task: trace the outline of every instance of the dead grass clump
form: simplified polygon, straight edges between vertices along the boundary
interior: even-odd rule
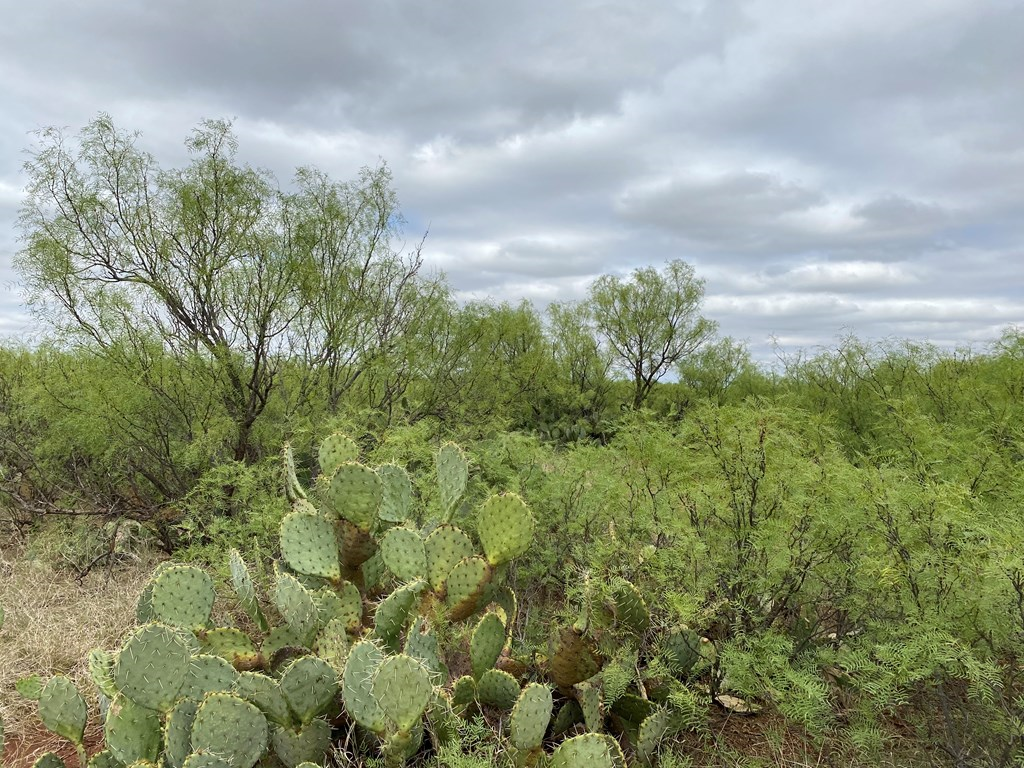
[[[15,691],[17,679],[33,674],[65,674],[72,678],[90,701],[91,712],[96,710],[92,684],[88,680],[86,661],[88,652],[95,647],[114,648],[134,621],[134,610],[137,597],[151,570],[149,563],[91,572],[80,581],[37,560],[20,559],[19,553],[0,551],[0,600],[7,614],[0,634],[0,714],[4,718],[8,749],[19,758],[18,762],[59,746],[63,740],[39,729],[35,702],[23,700]]]

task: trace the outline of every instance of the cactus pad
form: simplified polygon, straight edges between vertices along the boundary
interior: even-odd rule
[[[280,689],[290,709],[302,725],[307,724],[328,707],[337,693],[337,676],[334,670],[325,660],[312,656],[304,656],[292,662],[284,671],[280,679]]]
[[[647,606],[639,590],[631,582],[619,578],[613,587],[612,592],[612,607],[617,625],[636,635],[643,635],[650,626],[650,614]]]
[[[127,697],[137,704],[154,710],[167,711],[172,705],[187,676],[191,664],[190,650],[182,634],[165,625],[151,623],[138,628],[130,635],[119,654],[114,666],[114,681],[117,688]],[[121,760],[127,764],[134,760]]]
[[[483,704],[505,710],[511,709],[517,701],[520,694],[520,688],[518,682],[508,673],[502,670],[490,669],[481,676],[477,683],[477,698]]]
[[[274,679],[262,674],[253,672],[242,672],[236,682],[234,692],[256,706],[270,722],[284,725],[291,722],[289,709],[278,682]]]
[[[523,750],[533,750],[540,747],[551,718],[553,703],[552,691],[546,686],[531,682],[521,693],[512,712],[510,723],[510,732],[512,744],[517,748]]]
[[[436,456],[436,466],[441,505],[444,519],[449,519],[456,505],[465,492],[468,480],[469,465],[464,453],[458,446],[452,443],[445,443],[439,450]]]
[[[383,498],[383,484],[379,476],[371,469],[361,464],[351,462],[341,464],[333,474],[324,495],[328,507],[333,514],[350,522],[363,532],[369,531],[376,517]]]
[[[445,583],[446,602],[449,607],[452,620],[458,621],[474,613],[492,574],[492,570],[486,561],[479,557],[466,557],[457,563],[448,576]]]
[[[231,763],[217,755],[207,752],[190,754],[184,763],[184,768],[232,768]]]
[[[59,675],[51,678],[42,689],[38,705],[39,716],[45,726],[55,733],[77,744],[82,744],[88,715],[85,701],[78,690],[69,678]]]
[[[340,579],[341,574],[337,539],[333,524],[323,516],[310,512],[296,511],[285,516],[280,525],[280,547],[282,556],[291,568],[300,573],[332,580]]]
[[[593,732],[601,732],[604,718],[603,713],[601,689],[596,685],[587,681],[583,681],[574,686],[577,700],[581,708],[587,730]]]
[[[379,513],[380,519],[385,522],[402,524],[408,519],[412,501],[412,485],[408,474],[405,469],[393,464],[385,464],[375,469],[383,484],[383,498]]]
[[[166,762],[173,768],[182,768],[186,760],[192,751],[191,740],[192,726],[199,706],[197,702],[189,699],[183,699],[177,703],[168,715],[164,728],[164,754]]]
[[[268,631],[269,627],[258,602],[250,573],[240,553],[235,549],[231,549],[229,553],[229,567],[232,585],[242,607],[249,616],[263,632]]]
[[[281,456],[284,479],[284,489],[287,500],[292,503],[306,499],[306,494],[304,489],[297,478],[294,456],[290,443],[285,442],[282,448],[282,452]]]
[[[303,765],[317,764],[313,768],[319,768],[319,764],[330,749],[330,727],[325,721],[317,719],[298,729],[276,726],[271,729],[271,745],[276,756],[287,768],[299,768]]]
[[[549,656],[549,674],[553,682],[560,688],[567,689],[576,684],[588,679],[599,672],[601,665],[595,649],[591,641],[574,628],[560,628],[553,639],[551,652]]]
[[[686,627],[680,627],[669,632],[662,641],[660,656],[673,674],[679,677],[687,674],[701,658],[701,637],[697,632]]]
[[[212,580],[203,570],[192,566],[177,565],[167,568],[154,580],[151,600],[154,617],[159,621],[172,626],[193,630],[202,629],[207,626],[216,596]]]
[[[103,750],[93,755],[88,761],[87,768],[121,768],[121,764],[114,757],[109,750]]]
[[[117,694],[117,689],[114,683],[113,672],[115,660],[114,655],[105,650],[96,648],[90,651],[88,657],[88,670],[90,678],[98,690],[110,700]]]
[[[429,628],[424,617],[417,617],[407,635],[404,649],[404,653],[420,661],[431,675],[432,679],[436,681],[447,677],[447,671],[441,659],[438,639],[433,630]]]
[[[32,768],[66,768],[66,765],[62,758],[53,752],[47,752],[42,755],[32,764]]]
[[[452,691],[451,700],[453,709],[458,715],[466,716],[474,708],[477,697],[477,687],[476,682],[471,676],[462,676],[456,680],[452,687]]]
[[[400,636],[406,625],[413,607],[419,594],[425,587],[425,581],[415,581],[397,589],[381,602],[375,613],[373,636],[382,643],[383,647],[390,652],[398,652]]]
[[[386,659],[379,667],[374,677],[371,691],[379,706],[401,732],[409,731],[422,717],[431,698],[432,690],[428,672],[418,660],[405,655],[398,655]]]
[[[401,581],[409,581],[426,578],[428,571],[424,540],[418,531],[404,527],[395,527],[386,532],[380,543],[380,553],[387,568]]]
[[[357,461],[359,454],[359,447],[350,437],[340,432],[335,432],[325,438],[321,443],[318,450],[318,461],[322,475],[332,476],[337,468],[344,463]]]
[[[291,574],[278,571],[275,584],[275,603],[282,616],[289,626],[302,641],[302,645],[307,646],[312,640],[318,628],[319,616],[316,604],[311,593]]]
[[[459,528],[449,525],[440,525],[427,536],[424,542],[428,579],[434,591],[440,591],[451,570],[462,560],[475,554],[474,547],[469,537]]]
[[[378,704],[372,693],[373,680],[377,670],[384,660],[384,652],[374,641],[363,640],[355,644],[349,654],[343,675],[343,700],[348,713],[358,723],[374,733],[382,733],[385,726],[385,714]]]
[[[318,635],[315,648],[317,655],[329,664],[338,673],[343,672],[345,663],[350,649],[350,644],[347,637],[345,622],[340,618],[335,618],[328,622]]]
[[[105,743],[108,750],[121,764],[130,765],[139,760],[156,761],[160,751],[161,733],[160,721],[157,712],[137,704],[120,694],[110,703],[104,724]]]
[[[221,757],[234,768],[251,768],[266,750],[268,737],[268,726],[265,718],[258,708],[239,696],[227,693],[211,693],[201,702],[194,720],[191,737],[193,748],[197,751],[207,751]]]
[[[260,663],[260,655],[250,638],[240,630],[233,628],[217,628],[203,633],[200,639],[200,644],[203,652],[221,657],[240,670],[252,669]]]
[[[625,760],[617,741],[606,735],[589,733],[571,738],[563,742],[553,754],[550,763],[551,768],[624,768]]]
[[[481,507],[478,517],[477,530],[488,561],[493,565],[499,565],[525,553],[529,548],[534,538],[535,519],[523,500],[516,494],[510,493],[488,498]]]
[[[474,676],[478,678],[495,665],[506,643],[506,632],[505,625],[497,614],[492,611],[483,616],[473,631],[470,644],[470,659]]]
[[[219,656],[207,654],[199,654],[192,657],[188,676],[178,695],[198,701],[202,699],[207,693],[228,691],[232,690],[238,679],[238,673],[228,661]]]
[[[667,709],[660,709],[643,720],[639,728],[636,745],[637,754],[645,764],[649,764],[653,761],[662,742],[673,728],[673,717]]]

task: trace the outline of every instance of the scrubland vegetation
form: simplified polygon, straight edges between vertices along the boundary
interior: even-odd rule
[[[0,349],[0,700],[10,765],[92,756],[96,768],[146,761],[171,766],[282,764],[565,765],[880,765],[1009,766],[1024,764],[1024,333],[1012,327],[986,349],[949,351],[897,340],[875,345],[847,337],[830,348],[791,354],[767,371],[701,314],[703,283],[681,260],[595,281],[586,300],[547,308],[482,302],[459,305],[444,276],[426,274],[418,248],[403,245],[397,199],[383,165],[343,184],[304,168],[288,191],[239,161],[228,125],[205,123],[192,137],[193,163],[167,172],[102,117],[75,138],[46,133],[32,156],[19,268],[45,334],[35,345]],[[129,660],[149,653],[184,687],[139,682]],[[247,735],[224,742],[223,727]]]

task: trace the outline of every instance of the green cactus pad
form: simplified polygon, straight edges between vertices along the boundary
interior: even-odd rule
[[[364,532],[369,531],[375,520],[383,498],[383,484],[379,476],[370,468],[358,463],[344,463],[339,466],[332,476],[330,483],[324,493],[327,506],[333,515],[348,521]]]
[[[458,528],[450,525],[440,525],[427,536],[424,542],[428,579],[434,591],[440,591],[453,568],[462,560],[475,554],[475,549],[468,535]]]
[[[40,674],[35,673],[18,679],[15,684],[15,688],[18,694],[24,699],[34,701],[38,701],[41,696],[43,684]]]
[[[260,662],[260,654],[249,637],[240,630],[233,628],[217,628],[203,633],[200,639],[200,644],[204,653],[212,654],[223,658],[239,670],[246,670],[255,668]]]
[[[385,656],[380,646],[373,641],[365,640],[355,644],[349,654],[343,676],[343,698],[345,706],[350,716],[363,727],[375,733],[382,734],[385,727],[385,714],[378,704],[372,693],[373,679]]]
[[[93,755],[88,761],[87,768],[121,768],[121,763],[111,754],[109,750],[103,750]]]
[[[156,711],[139,705],[120,694],[110,703],[105,720],[104,729],[106,747],[119,762],[125,765],[129,765],[139,760],[155,762],[160,752],[161,736],[161,729],[159,717]]]
[[[62,758],[53,752],[47,752],[42,755],[32,764],[32,768],[67,768]]]
[[[601,733],[604,716],[603,711],[601,690],[598,686],[588,681],[584,681],[573,686],[584,717],[584,722],[588,731]]]
[[[680,627],[669,632],[661,642],[659,656],[669,668],[673,675],[681,677],[689,673],[701,657],[701,637],[697,632],[686,627]]]
[[[427,720],[434,745],[441,748],[456,743],[459,737],[459,723],[450,698],[442,691],[436,691],[426,712]]]
[[[278,759],[288,768],[299,768],[303,765],[315,764],[315,768],[319,767],[330,747],[331,728],[324,720],[316,719],[299,729],[276,726],[271,729],[271,747]]]
[[[344,620],[340,618],[334,618],[320,631],[315,645],[315,649],[318,656],[329,664],[338,673],[343,672],[345,663],[351,646],[348,639]]]
[[[143,588],[138,598],[136,608],[136,622],[141,625],[153,621],[155,617],[152,606],[152,594],[154,581],[162,572],[175,564],[168,562],[161,562],[155,568],[149,579]]]
[[[618,579],[612,589],[612,607],[617,625],[636,635],[643,635],[650,626],[650,614],[647,606],[640,592],[635,585],[623,579]]]
[[[85,701],[78,690],[69,678],[57,675],[51,678],[42,689],[38,705],[39,716],[45,726],[55,733],[77,744],[82,744],[88,714]]]
[[[460,716],[467,716],[474,709],[477,698],[477,685],[475,679],[469,676],[462,676],[455,681],[452,687],[452,693],[451,698],[453,710]]]
[[[459,621],[475,612],[481,597],[492,576],[492,569],[484,559],[475,556],[465,558],[457,563],[448,576],[445,583],[446,600],[452,620]]]
[[[182,634],[167,626],[155,623],[151,623],[138,628],[131,634],[118,655],[114,668],[114,682],[119,691],[135,703],[153,710],[166,711],[172,706],[187,676],[191,661],[190,649]]]
[[[502,586],[499,588],[495,589],[491,599],[492,603],[501,607],[505,615],[504,622],[508,628],[514,626],[518,613],[518,602],[514,592],[509,586]]]
[[[521,693],[512,712],[510,723],[510,733],[512,744],[517,748],[523,750],[533,750],[540,747],[551,718],[553,703],[552,691],[546,686],[531,682]]]
[[[391,464],[385,464],[375,469],[383,484],[383,498],[379,513],[380,519],[385,522],[401,524],[407,521],[412,501],[412,485],[408,474],[404,468]]]
[[[167,568],[154,580],[151,599],[153,614],[157,620],[168,625],[193,630],[204,629],[208,624],[216,596],[212,579],[202,570],[192,566],[177,565]]]
[[[371,691],[379,706],[397,727],[400,732],[409,731],[422,717],[430,700],[433,689],[427,671],[419,661],[402,654],[385,659],[375,674]]]
[[[312,593],[304,587],[292,574],[277,571],[275,583],[275,603],[283,618],[301,640],[303,646],[309,646],[318,629],[319,615]]]
[[[279,684],[275,679],[259,673],[251,672],[242,672],[235,685],[234,692],[256,706],[270,722],[288,726],[291,722],[290,711]]]
[[[660,709],[643,720],[640,726],[636,743],[636,753],[645,764],[651,764],[656,756],[658,749],[665,738],[673,729],[674,720],[672,715],[667,709]]]
[[[363,604],[361,595],[358,588],[350,582],[344,582],[337,587],[335,593],[340,601],[336,608],[334,617],[343,619],[347,631],[354,633],[358,632],[362,625]]]
[[[227,660],[219,656],[207,654],[201,654],[193,656],[187,678],[178,695],[198,701],[209,693],[231,691],[237,682],[239,673],[235,669]]]
[[[575,628],[566,627],[558,630],[553,639],[551,651],[549,655],[549,674],[553,682],[560,688],[566,689],[597,674],[601,666],[596,650],[591,641]]]
[[[297,477],[294,455],[290,443],[285,442],[282,448],[281,461],[282,459],[282,469],[284,477],[284,489],[287,500],[292,503],[306,499],[306,495],[305,490],[302,486]]]
[[[294,511],[285,516],[280,525],[280,547],[282,556],[291,568],[300,573],[332,580],[340,579],[341,573],[338,545],[334,526],[328,519],[316,513]]]
[[[469,464],[461,448],[453,443],[446,443],[441,447],[436,456],[436,466],[441,505],[444,518],[449,519],[456,505],[465,492],[468,480]]]
[[[204,752],[191,754],[184,762],[184,768],[232,768],[231,763],[215,754]]]
[[[634,694],[628,693],[616,699],[610,710],[618,717],[627,722],[638,726],[648,717],[657,712],[657,706],[649,700]]]
[[[277,653],[286,648],[308,648],[305,638],[301,637],[290,625],[282,625],[271,630],[265,638],[261,646],[261,654],[265,661],[270,661]]]
[[[389,530],[380,541],[380,553],[387,568],[401,581],[408,581],[427,578],[427,559],[423,537],[418,531],[404,527],[397,527]]]
[[[489,612],[483,616],[473,631],[470,644],[470,659],[474,676],[478,678],[495,665],[506,643],[506,631],[505,626],[498,614],[493,612]]]
[[[229,553],[229,568],[233,587],[243,609],[257,625],[261,631],[266,632],[270,628],[259,604],[251,576],[242,556],[236,549],[231,549]]]
[[[447,670],[441,659],[439,643],[437,636],[423,617],[417,617],[407,635],[404,649],[404,653],[420,661],[431,675],[432,681],[437,682],[447,677]]]
[[[477,522],[477,531],[487,559],[493,565],[499,565],[525,553],[533,542],[535,525],[534,517],[523,500],[517,494],[509,493],[498,496],[493,496],[486,500],[480,509]]]
[[[185,762],[192,750],[191,741],[192,726],[198,709],[198,702],[188,699],[182,699],[172,709],[168,715],[164,728],[163,740],[164,744],[164,756],[167,763],[173,768],[183,768]]]
[[[624,768],[625,759],[617,742],[608,735],[589,733],[568,739],[561,744],[552,755],[550,764],[551,768]]]
[[[517,701],[520,694],[520,686],[513,676],[503,670],[489,669],[481,676],[477,683],[477,698],[483,704],[505,710],[511,709]]]
[[[258,708],[239,696],[227,693],[210,693],[201,703],[194,720],[191,739],[194,750],[213,753],[225,760],[234,768],[251,768],[266,750],[268,737],[267,720]]]
[[[573,728],[577,725],[584,722],[584,718],[582,710],[579,705],[575,700],[570,699],[564,702],[556,714],[551,727],[551,738],[559,736]]]
[[[383,647],[391,653],[397,652],[400,646],[400,636],[407,623],[418,596],[426,586],[424,581],[415,581],[398,589],[393,592],[379,604],[375,613],[373,637],[381,642]]]
[[[327,476],[333,475],[337,468],[346,462],[355,462],[359,456],[359,448],[355,441],[343,433],[335,432],[328,436],[321,442],[318,452],[318,462],[320,466],[321,473]]]
[[[291,710],[301,724],[305,725],[327,709],[337,693],[337,676],[334,670],[325,660],[312,656],[306,656],[293,661],[284,671],[280,680],[280,689]]]
[[[381,586],[387,571],[379,550],[377,550],[367,559],[362,563],[360,569],[362,574],[364,586],[368,593],[377,591]]]
[[[113,673],[115,659],[113,654],[105,650],[96,648],[90,651],[88,657],[88,670],[90,678],[98,690],[110,700],[118,693],[114,682]]]

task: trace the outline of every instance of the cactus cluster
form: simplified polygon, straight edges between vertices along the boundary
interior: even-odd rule
[[[399,766],[426,748],[438,749],[456,737],[461,719],[479,713],[501,720],[520,765],[624,766],[621,744],[606,731],[622,736],[641,760],[651,762],[664,739],[681,727],[670,706],[671,689],[705,658],[700,636],[684,628],[658,635],[641,591],[621,578],[606,584],[603,602],[587,594],[579,622],[555,630],[545,665],[534,667],[515,658],[510,637],[518,609],[515,594],[503,581],[510,562],[528,550],[534,538],[535,520],[524,501],[513,493],[490,496],[476,509],[475,525],[462,530],[452,520],[475,517],[466,498],[470,464],[458,446],[445,444],[436,456],[438,510],[424,526],[413,509],[414,489],[406,470],[391,464],[374,468],[358,462],[358,445],[339,433],[324,440],[318,452],[320,474],[309,490],[299,481],[291,448],[282,450],[283,487],[292,508],[279,524],[280,559],[272,565],[268,595],[261,595],[242,556],[233,550],[229,557],[230,578],[247,627],[214,625],[215,584],[204,571],[188,565],[164,564],[157,568],[138,599],[136,627],[117,651],[94,650],[88,664],[104,718],[105,750],[87,759],[83,742],[87,713],[85,698],[66,677],[53,677],[37,691],[40,718],[49,729],[76,744],[83,768],[253,768],[255,764],[303,768],[319,765],[337,744],[381,755],[389,765]],[[610,631],[618,646],[653,647],[668,680],[638,678],[638,664],[621,664],[600,646]],[[36,768],[61,768],[60,758],[48,753]],[[448,664],[468,664],[468,674],[452,675]],[[443,647],[439,636],[455,638]]]

